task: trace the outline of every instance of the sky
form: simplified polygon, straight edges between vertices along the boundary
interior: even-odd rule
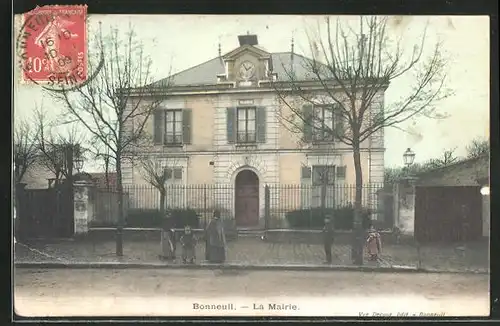
[[[456,155],[465,155],[465,145],[477,137],[489,138],[489,18],[485,16],[392,16],[388,25],[390,35],[404,35],[403,44],[413,45],[427,25],[426,44],[429,49],[438,41],[442,42],[444,52],[449,60],[447,86],[455,94],[439,103],[439,111],[448,115],[448,119],[438,120],[419,118],[399,125],[400,129],[389,128],[385,130],[385,166],[399,166],[403,164],[402,154],[409,146],[416,154],[416,163],[441,156],[444,150],[456,148]],[[217,57],[219,45],[223,54],[239,46],[237,35],[249,33],[258,35],[259,45],[271,52],[290,52],[292,36],[295,44],[295,52],[310,57],[308,36],[316,35],[317,27],[324,23],[324,16],[272,16],[248,15],[244,16],[230,15],[221,16],[169,15],[89,15],[88,30],[93,31],[101,22],[103,31],[112,26],[126,31],[131,23],[139,39],[143,41],[145,49],[152,59],[155,79],[165,78],[171,72],[178,72]],[[40,86],[19,83],[18,71],[14,70],[14,119],[31,118],[34,107],[42,105],[53,118],[64,110],[41,90]],[[405,92],[411,83],[410,76],[403,76],[390,85],[385,95],[385,103],[395,102]],[[353,21],[353,16],[332,16],[348,22]],[[84,168],[94,171],[98,167],[92,164]]]

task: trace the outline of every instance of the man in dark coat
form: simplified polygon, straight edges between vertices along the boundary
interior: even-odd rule
[[[331,215],[326,215],[325,220],[324,219],[325,224],[323,230],[323,238],[326,261],[325,263],[330,264],[332,263],[332,253],[331,251],[333,243],[334,237],[334,231],[333,224],[331,220]]]
[[[209,262],[214,263],[224,263],[226,256],[226,242],[224,230],[222,222],[220,218],[220,212],[216,210],[213,217],[208,226],[205,233],[206,249],[206,258]]]

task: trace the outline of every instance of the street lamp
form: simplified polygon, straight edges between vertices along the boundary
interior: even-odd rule
[[[404,164],[408,167],[413,164],[415,157],[415,153],[409,148],[407,148],[403,155]]]
[[[83,160],[79,157],[75,159],[73,163],[74,163],[74,166],[77,170],[79,174],[80,172],[80,171],[83,167]]]

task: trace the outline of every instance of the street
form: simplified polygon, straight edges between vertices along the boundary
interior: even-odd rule
[[[58,269],[44,270],[16,269],[14,300],[16,313],[25,316],[250,316],[376,316],[380,314],[393,317],[446,316],[484,316],[489,314],[489,280],[487,275],[455,274],[375,273],[349,272],[250,271],[212,270],[179,270],[167,269],[103,270]]]

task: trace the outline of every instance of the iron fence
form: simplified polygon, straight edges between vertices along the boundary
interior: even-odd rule
[[[270,184],[260,186],[258,193],[258,209],[259,227],[269,229],[288,228],[286,217],[288,212],[300,210],[308,210],[323,207],[327,209],[335,209],[354,205],[356,186],[352,184],[318,186],[303,184]],[[166,186],[165,209],[194,209],[199,215],[201,220],[209,219],[212,213],[216,208],[220,211],[223,218],[234,219],[238,218],[235,213],[235,202],[237,190],[234,185],[226,184],[193,184],[189,185],[180,184]],[[371,218],[381,224],[392,223],[392,210],[390,198],[391,193],[384,190],[384,184],[363,184],[362,189],[362,206],[370,211]],[[127,209],[159,209],[161,201],[160,191],[152,185],[133,185],[123,188],[128,197]]]
[[[119,222],[118,206],[119,192],[113,190],[94,188],[91,193],[91,208],[93,211],[88,215],[91,216],[90,224],[103,225],[115,225]],[[123,213],[125,217],[129,208],[129,197],[126,191],[123,195]]]
[[[320,185],[299,184],[276,184],[266,186],[267,196],[269,202],[264,205],[268,208],[268,228],[286,228],[290,227],[286,216],[292,212],[300,213],[300,211],[305,212],[304,216],[311,218],[314,211],[323,209],[325,213],[334,211],[343,208],[354,207],[356,190],[356,186],[352,184]],[[381,184],[364,184],[362,187],[362,207],[369,212],[371,219],[382,225],[386,219],[386,213],[390,213],[391,210],[386,203],[387,193],[383,191],[385,185]]]
[[[218,209],[221,213],[222,218],[234,218],[234,186],[223,184],[194,184],[190,185],[166,185],[165,204],[165,209],[194,209],[200,217],[200,221],[204,221],[210,218],[214,210]],[[160,209],[161,201],[160,191],[152,185],[131,185],[123,188],[129,197],[129,209]]]

